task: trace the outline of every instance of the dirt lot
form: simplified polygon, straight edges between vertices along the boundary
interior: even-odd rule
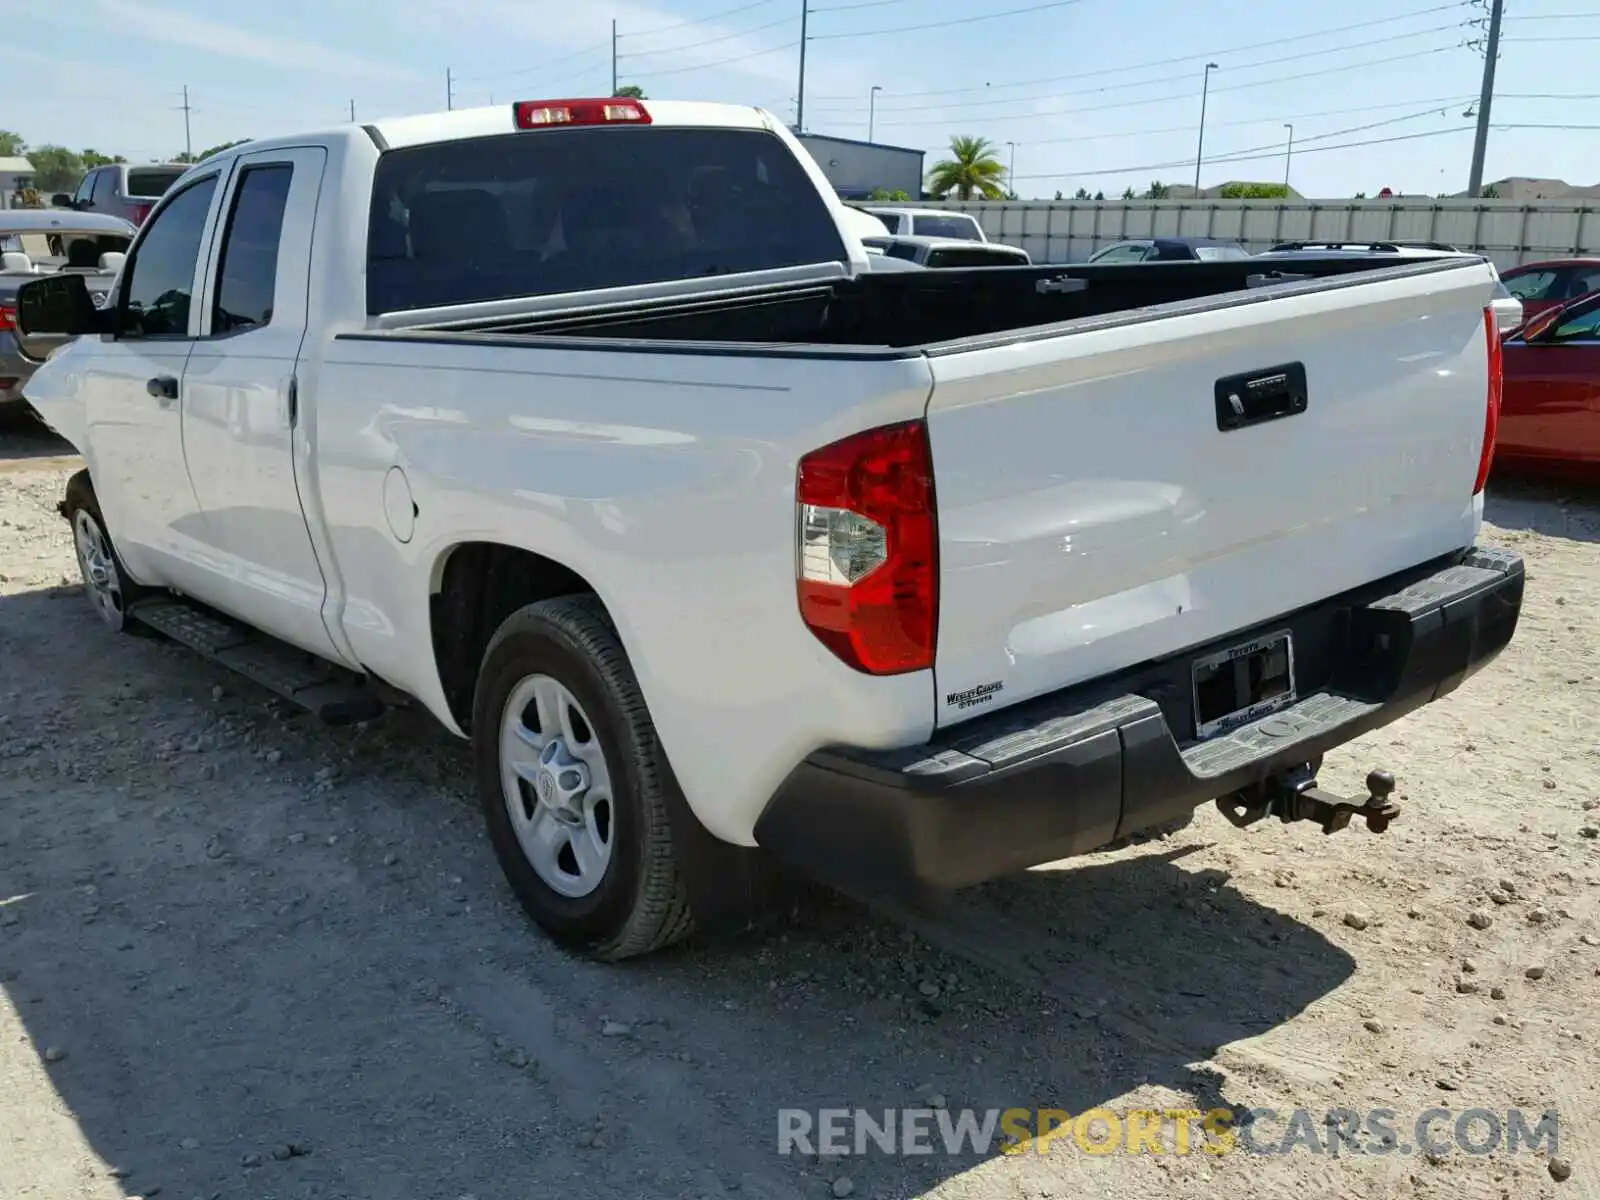
[[[925,941],[900,921],[837,900],[808,900],[767,930],[609,969],[552,950],[515,910],[480,831],[464,749],[417,715],[399,714],[363,729],[326,730],[170,643],[106,634],[80,594],[66,526],[52,511],[71,466],[42,435],[0,432],[0,1148],[0,1193],[7,1197],[521,1198],[600,1197],[1514,1197],[1600,1195],[1600,977],[1600,525],[1600,506],[1524,486],[1491,498],[1492,538],[1527,556],[1531,583],[1521,631],[1506,656],[1448,700],[1333,757],[1323,779],[1349,791],[1380,764],[1398,774],[1406,815],[1386,836],[1267,824],[1237,832],[1210,808],[1176,836],[968,893]],[[779,1156],[778,1109],[925,1107],[1275,1108],[1282,1116],[1255,1143],[1285,1141],[1291,1109],[1347,1109],[1393,1108],[1402,1144],[1425,1109],[1560,1110],[1559,1153],[1434,1154],[1087,1154],[1069,1135],[1043,1155]]]

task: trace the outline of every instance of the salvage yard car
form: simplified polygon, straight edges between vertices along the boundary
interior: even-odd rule
[[[26,407],[21,390],[27,379],[62,341],[61,337],[45,336],[22,340],[16,328],[16,294],[22,285],[50,272],[67,271],[84,274],[87,289],[96,303],[109,293],[113,280],[136,231],[131,223],[116,217],[68,212],[19,209],[0,211],[0,414]]]
[[[1304,279],[1262,287],[1254,261],[872,272],[828,182],[778,117],[753,107],[608,99],[514,103],[255,141],[193,166],[146,221],[106,310],[70,275],[24,287],[18,317],[26,330],[78,337],[30,380],[28,398],[87,460],[63,496],[90,602],[109,629],[157,629],[337,722],[374,718],[392,692],[412,697],[471,744],[489,839],[520,902],[553,937],[605,960],[640,954],[742,913],[773,861],[843,889],[915,898],[1059,859],[1179,820],[1214,798],[1234,822],[1310,819],[1331,832],[1357,817],[1379,831],[1396,815],[1392,779],[1375,770],[1366,796],[1337,797],[1315,781],[1324,752],[1450,692],[1509,643],[1521,611],[1522,560],[1477,543],[1501,392],[1490,267],[1471,257],[1382,266],[1352,258],[1297,262]]]

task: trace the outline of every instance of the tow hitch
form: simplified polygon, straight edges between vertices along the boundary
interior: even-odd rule
[[[1397,783],[1392,773],[1381,770],[1371,771],[1365,780],[1369,795],[1361,801],[1339,797],[1318,787],[1314,770],[1310,764],[1304,764],[1245,789],[1218,798],[1215,803],[1231,824],[1243,828],[1275,813],[1283,823],[1305,820],[1316,822],[1327,835],[1344,829],[1355,815],[1363,817],[1370,831],[1382,834],[1399,815],[1401,807],[1391,797]]]

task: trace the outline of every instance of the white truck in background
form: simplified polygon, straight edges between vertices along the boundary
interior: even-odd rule
[[[108,628],[160,630],[335,721],[375,717],[388,690],[413,698],[471,744],[489,836],[511,886],[534,919],[560,941],[607,960],[642,953],[739,913],[771,859],[843,888],[919,896],[1086,851],[1186,816],[1212,798],[1239,824],[1269,815],[1383,827],[1395,814],[1384,777],[1348,803],[1315,786],[1322,753],[1448,692],[1507,645],[1521,609],[1521,560],[1476,544],[1498,410],[1499,345],[1488,310],[1495,274],[1484,261],[1296,261],[1290,281],[1246,262],[873,272],[821,173],[778,119],[756,108],[612,99],[508,104],[253,141],[194,165],[147,218],[103,311],[74,276],[41,278],[18,293],[24,332],[77,337],[29,381],[27,399],[87,460],[63,497],[89,596]]]

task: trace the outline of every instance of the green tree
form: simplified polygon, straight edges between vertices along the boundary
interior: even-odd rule
[[[1287,185],[1259,183],[1232,183],[1224,186],[1220,192],[1220,198],[1239,199],[1280,199],[1289,197]]]
[[[1498,189],[1495,185],[1491,184],[1483,187],[1480,194],[1480,198],[1487,199],[1498,199],[1502,198]]]
[[[1364,192],[1359,192],[1355,194],[1354,199],[1363,200],[1367,198],[1366,193]]]
[[[26,144],[21,135],[11,131],[0,130],[0,157],[19,157],[24,155],[26,151]]]
[[[911,199],[908,193],[902,189],[888,189],[879,187],[872,190],[868,198],[871,202],[905,202]]]
[[[228,149],[249,142],[250,138],[242,138],[218,144],[201,151],[197,157],[197,162]]]
[[[77,153],[59,145],[46,145],[30,149],[27,155],[34,168],[34,186],[43,193],[70,192],[76,188],[84,173],[83,161]]]
[[[641,86],[629,84],[618,87],[614,95],[617,97],[625,97],[640,100],[648,99],[645,93]]]
[[[84,149],[78,154],[85,171],[101,166],[116,163],[121,163],[126,161],[124,157],[119,155],[113,156],[103,154],[93,149]]]
[[[994,145],[986,138],[956,135],[950,140],[950,157],[935,163],[929,174],[929,190],[934,198],[945,199],[952,193],[960,200],[972,200],[975,194],[981,199],[996,200],[1004,198],[1008,192],[1000,184],[1006,173],[1005,167],[996,155]]]
[[[1130,186],[1124,190],[1121,198],[1124,200],[1132,200],[1136,198],[1135,190]]]
[[[1104,191],[1097,191],[1093,198],[1096,201],[1105,201],[1106,197]]]
[[[1144,198],[1155,200],[1167,199],[1170,194],[1170,186],[1158,181],[1152,181],[1146,193]]]
[[[1074,199],[1079,200],[1087,200],[1091,199],[1090,194],[1086,188],[1080,187],[1075,194]]]

